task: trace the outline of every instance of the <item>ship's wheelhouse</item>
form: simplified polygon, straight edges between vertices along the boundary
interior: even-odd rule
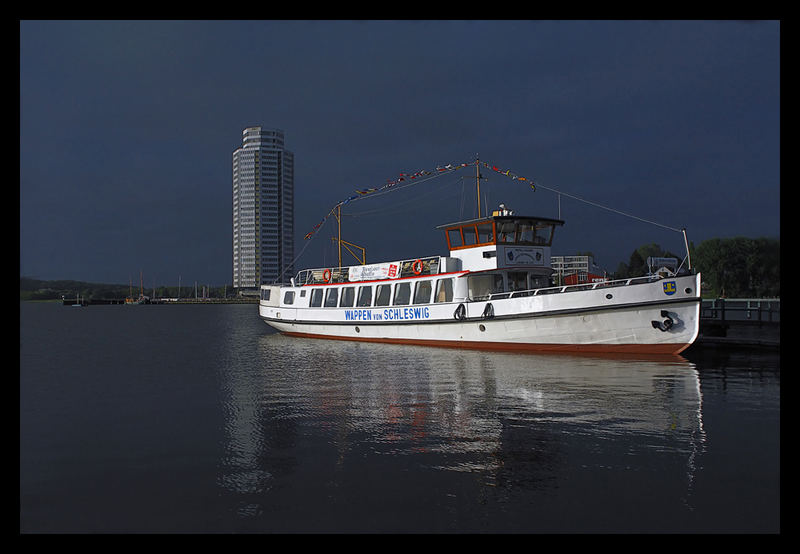
[[[451,252],[471,248],[486,246],[508,245],[525,246],[551,246],[555,227],[565,222],[547,218],[512,216],[497,216],[448,224],[436,227],[445,231],[448,247]]]
[[[436,227],[444,231],[451,257],[461,260],[463,270],[480,271],[495,269],[529,267],[550,268],[550,251],[556,226],[563,225],[563,221],[549,218],[508,215],[493,215],[485,218],[452,223]]]

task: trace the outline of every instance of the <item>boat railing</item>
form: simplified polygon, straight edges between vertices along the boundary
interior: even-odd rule
[[[780,298],[717,298],[703,300],[701,306],[701,318],[708,320],[715,320],[719,322],[749,322],[761,324],[766,323],[780,323]]]
[[[580,291],[627,286],[637,284],[642,284],[651,282],[660,279],[660,276],[651,275],[648,276],[596,282],[571,285],[563,285],[552,287],[548,287],[509,292],[495,293],[479,298],[474,298],[471,300],[495,300],[509,298],[555,294]]]

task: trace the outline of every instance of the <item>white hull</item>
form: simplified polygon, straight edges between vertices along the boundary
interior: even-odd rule
[[[458,300],[420,305],[353,308],[315,308],[274,305],[261,301],[258,313],[267,324],[286,334],[320,338],[506,350],[547,351],[621,352],[663,354],[677,354],[692,344],[698,335],[700,311],[700,274],[636,283],[612,282],[529,291],[527,296],[516,297],[503,295],[480,301]],[[280,287],[280,299],[287,290],[301,291],[312,287]],[[465,309],[464,319],[458,319],[453,315],[461,304]],[[491,303],[490,313],[485,312]]]

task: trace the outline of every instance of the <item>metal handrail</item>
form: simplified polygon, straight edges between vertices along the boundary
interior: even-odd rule
[[[476,297],[471,297],[468,299],[472,301],[493,300],[499,300],[509,298],[555,294],[559,294],[569,292],[575,292],[589,290],[595,290],[599,288],[607,288],[618,287],[651,282],[661,278],[657,276],[646,276],[642,277],[630,278],[608,281],[602,281],[594,283],[584,283],[572,285],[564,285],[516,291],[509,291],[493,293]]]
[[[701,307],[701,318],[722,321],[753,321],[761,323],[773,323],[780,322],[780,298],[748,298],[732,299],[720,298],[703,300]]]
[[[599,288],[605,288],[618,287],[651,282],[661,278],[657,276],[646,276],[642,277],[629,278],[609,281],[603,281],[592,283],[586,283],[571,285],[564,285],[553,287],[549,287],[508,292],[490,294],[489,299],[514,298],[528,296],[532,296],[554,294],[558,294],[568,292],[575,292],[585,290],[595,290]]]
[[[515,291],[509,291],[494,293],[477,297],[471,297],[470,300],[492,300],[554,294],[618,287],[647,283],[662,279],[657,275],[646,276],[571,285],[563,285]],[[321,274],[327,270],[331,272],[331,277],[327,284],[341,284],[347,282],[347,276],[350,266],[339,267],[332,267],[299,270],[295,277],[295,286],[301,286],[305,284],[318,283],[313,277],[314,273]],[[412,263],[417,259],[398,260],[399,265]],[[426,257],[421,259],[429,260],[435,257]]]

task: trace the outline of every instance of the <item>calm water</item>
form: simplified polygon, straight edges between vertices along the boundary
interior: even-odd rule
[[[415,532],[582,532],[780,532],[780,358],[774,354],[706,352],[655,360],[494,353],[289,338],[273,333],[248,305],[120,306],[63,307],[57,304],[20,303],[20,530],[24,533],[45,533]]]

